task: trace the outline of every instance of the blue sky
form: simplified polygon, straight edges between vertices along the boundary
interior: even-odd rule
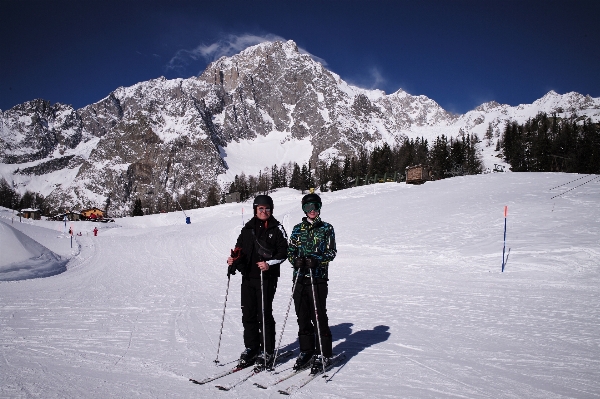
[[[37,98],[69,104],[79,108],[102,99],[116,88],[163,76],[168,78],[189,77],[200,74],[211,60],[220,55],[230,55],[260,41],[278,39],[293,40],[303,49],[322,61],[326,67],[351,84],[392,93],[401,88],[414,95],[426,95],[451,112],[464,113],[484,102],[493,100],[510,105],[533,102],[551,90],[563,93],[574,91],[600,98],[600,0],[540,1],[442,0],[404,1],[371,0],[367,1],[330,0],[162,1],[105,0],[63,1],[0,0],[0,109],[5,110],[23,102]]]

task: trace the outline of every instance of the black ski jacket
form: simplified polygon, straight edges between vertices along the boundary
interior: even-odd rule
[[[236,247],[241,249],[241,256],[235,261],[233,265],[244,277],[255,278],[260,278],[260,270],[256,264],[257,261],[264,260],[269,264],[269,269],[264,273],[264,277],[280,277],[280,264],[286,260],[287,256],[287,235],[282,225],[272,216],[267,221],[263,222],[255,216],[249,220],[242,229],[236,243]],[[259,245],[271,252],[271,256],[266,258],[258,255]]]

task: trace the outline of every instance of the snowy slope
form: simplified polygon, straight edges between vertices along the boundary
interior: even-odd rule
[[[323,194],[323,219],[335,225],[339,257],[332,263],[328,307],[336,352],[345,351],[349,361],[328,382],[319,378],[298,393],[298,397],[350,398],[381,397],[434,398],[446,397],[493,398],[588,398],[600,396],[600,339],[598,335],[600,280],[600,176],[557,174],[510,173],[460,177],[413,186],[391,182]],[[188,377],[203,378],[221,369],[214,362],[227,279],[225,259],[243,223],[252,207],[247,204],[227,204],[187,212],[193,224],[185,225],[182,212],[116,220],[118,227],[103,225],[98,237],[86,235],[87,225],[65,273],[53,277],[13,282],[0,282],[0,397],[104,398],[109,397],[281,397],[274,389],[258,390],[249,381],[229,393],[187,382]],[[239,275],[232,277],[220,356],[223,361],[234,360],[242,350]],[[288,230],[301,219],[300,193],[287,189],[274,193],[275,215]],[[291,271],[285,262],[274,305],[277,327],[281,328],[291,289]],[[41,221],[27,227],[38,240],[66,242],[55,237],[61,224]],[[283,340],[283,347],[297,348],[294,314],[290,315]],[[503,206],[508,205],[507,266],[502,274]],[[253,380],[266,381],[273,377],[262,375]]]

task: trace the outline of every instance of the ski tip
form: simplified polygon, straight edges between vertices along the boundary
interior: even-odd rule
[[[267,389],[267,387],[262,385],[258,383],[254,383],[254,385],[258,388],[263,389]]]
[[[195,380],[195,379],[190,378],[189,381],[195,384],[202,385],[203,383],[203,382]]]
[[[228,391],[229,389],[223,386],[217,385],[216,388],[218,388],[220,390],[224,391]]]
[[[278,391],[278,392],[283,395],[290,395],[287,391],[281,390]]]

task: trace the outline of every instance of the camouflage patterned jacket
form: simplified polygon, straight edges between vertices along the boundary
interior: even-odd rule
[[[322,221],[318,216],[311,225],[305,216],[301,222],[294,227],[289,240],[287,255],[289,262],[294,265],[297,257],[311,257],[317,259],[320,263],[315,272],[313,277],[325,279],[328,279],[328,264],[335,258],[337,251],[336,247],[334,230],[332,225]],[[297,271],[294,271],[294,278],[295,278]],[[304,277],[311,277],[308,273]]]

